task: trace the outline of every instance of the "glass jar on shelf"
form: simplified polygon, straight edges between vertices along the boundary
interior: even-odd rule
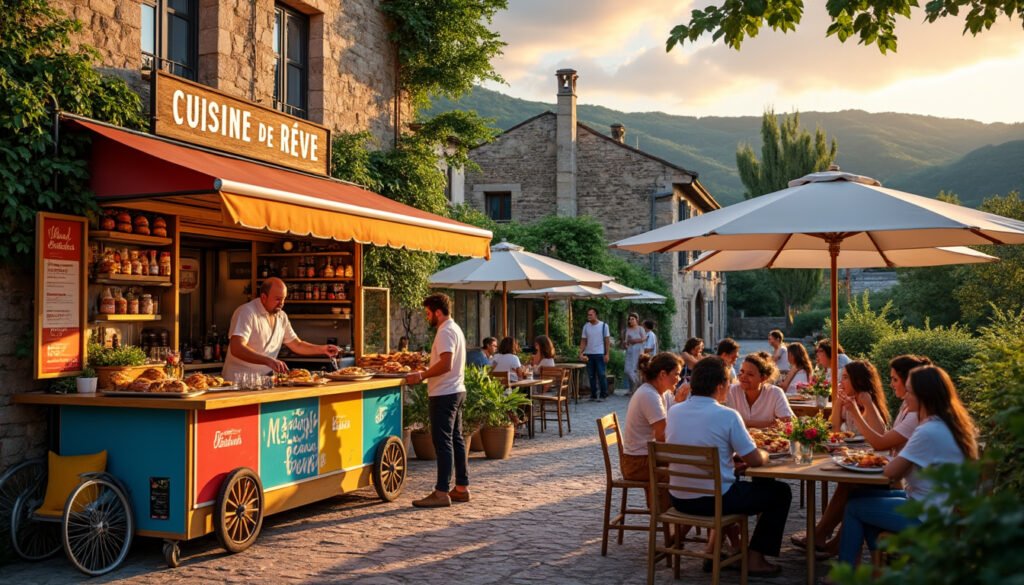
[[[114,296],[115,308],[115,314],[119,314],[122,315],[127,314],[128,308],[128,304],[127,299],[124,298],[120,289],[117,289]]]
[[[140,314],[147,315],[154,315],[154,307],[152,295],[147,293],[148,294],[142,294],[139,303],[139,310]]]

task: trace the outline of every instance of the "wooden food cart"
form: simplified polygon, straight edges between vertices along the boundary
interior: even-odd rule
[[[490,232],[427,213],[326,176],[330,139],[328,130],[162,73],[156,73],[154,130],[164,138],[63,114],[62,132],[87,132],[91,138],[91,188],[105,213],[90,226],[85,218],[39,214],[38,223],[36,378],[78,375],[87,362],[86,337],[109,344],[112,330],[124,344],[144,345],[162,337],[140,328],[159,327],[165,335],[162,349],[177,349],[219,323],[225,332],[231,311],[258,294],[260,283],[274,275],[288,284],[287,312],[301,338],[317,343],[330,334],[356,358],[364,351],[363,244],[474,256],[489,256]],[[14,396],[14,403],[55,407],[56,449],[62,456],[107,452],[106,473],[83,478],[60,514],[45,514],[39,505],[46,482],[46,463],[28,463],[4,476],[24,492],[13,504],[14,538],[37,539],[15,548],[27,558],[43,558],[63,548],[78,568],[92,575],[107,572],[123,562],[133,534],[165,539],[164,555],[170,567],[179,564],[179,542],[214,532],[229,552],[245,550],[258,536],[264,516],[371,485],[384,501],[398,497],[405,478],[405,451],[402,442],[402,379],[377,379],[255,391],[232,390],[189,396],[171,394],[105,395],[73,394],[22,393]],[[108,288],[128,288],[139,309],[111,312]],[[206,113],[215,101],[221,114],[219,128],[182,114],[201,102]],[[125,533],[105,545],[110,554],[82,554],[81,538],[108,538],[114,533]],[[144,255],[160,264],[140,273],[129,263],[116,270],[111,264],[115,251],[122,263]],[[61,530],[33,530],[34,521],[61,525]],[[192,368],[220,368],[220,362],[209,360]],[[92,519],[76,527],[86,511]]]

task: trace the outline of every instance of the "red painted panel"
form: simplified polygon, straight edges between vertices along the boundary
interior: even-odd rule
[[[196,438],[196,503],[204,503],[216,500],[221,483],[229,472],[239,467],[248,467],[254,470],[259,470],[259,404],[209,411],[199,411]]]

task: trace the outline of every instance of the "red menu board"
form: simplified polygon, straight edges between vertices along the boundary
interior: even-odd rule
[[[35,346],[36,378],[47,378],[79,374],[83,368],[85,337],[85,263],[87,222],[86,218],[39,212],[36,223],[36,283],[35,298],[36,342]]]
[[[229,472],[239,467],[248,467],[255,470],[259,469],[259,404],[207,411],[199,411],[196,429],[196,468],[195,505],[216,501],[222,482]]]

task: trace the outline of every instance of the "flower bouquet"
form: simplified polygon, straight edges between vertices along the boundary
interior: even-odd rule
[[[829,435],[831,425],[820,412],[815,417],[800,417],[787,424],[785,430],[793,451],[794,459],[797,463],[807,464],[811,462],[815,448],[824,444]]]

